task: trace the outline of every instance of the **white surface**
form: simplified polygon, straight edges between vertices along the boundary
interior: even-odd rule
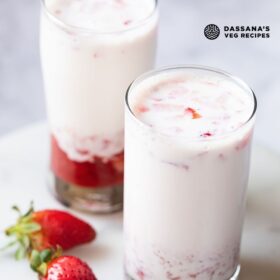
[[[274,153],[256,146],[253,153],[252,175],[248,200],[248,207],[242,249],[242,275],[241,280],[280,280],[280,222],[279,218],[280,208],[280,159]],[[16,217],[9,207],[16,204],[25,209],[32,199],[38,209],[51,208],[64,208],[51,197],[46,187],[46,176],[48,152],[48,135],[45,123],[31,126],[8,135],[0,140],[0,231],[6,228]],[[79,213],[74,214],[84,218],[95,226],[98,232],[98,238],[95,243],[72,250],[68,254],[74,254],[89,262],[99,280],[123,280],[122,271],[122,214],[117,214],[110,216],[92,216]],[[9,252],[0,255],[0,269],[2,277],[11,280],[21,279],[26,280],[37,279],[24,262],[16,263]],[[5,240],[1,234],[0,244],[3,244]]]

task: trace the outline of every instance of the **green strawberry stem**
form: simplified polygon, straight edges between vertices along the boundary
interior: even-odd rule
[[[34,211],[33,204],[32,202],[31,205],[28,211],[24,214],[23,214],[17,206],[13,206],[13,208],[12,209],[19,213],[19,217],[16,224],[8,228],[5,232],[6,235],[15,239],[2,249],[4,250],[13,246],[18,245],[18,249],[16,250],[15,257],[18,260],[22,259],[26,257],[27,257],[31,250],[31,234],[38,232],[41,230],[41,225],[32,221],[32,215]]]
[[[34,271],[40,274],[38,275],[45,276],[47,273],[48,263],[62,255],[62,249],[59,247],[55,248],[57,249],[48,249],[41,251],[33,250],[30,255],[30,265],[33,271]]]
[[[7,236],[16,235],[16,236],[27,235],[31,233],[37,232],[41,230],[41,226],[37,223],[32,222],[28,223],[28,221],[24,221],[23,219],[19,221],[18,224],[7,229],[5,232]]]

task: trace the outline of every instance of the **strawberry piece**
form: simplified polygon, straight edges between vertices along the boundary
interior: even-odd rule
[[[62,257],[55,258],[48,263],[47,264],[45,271],[41,272],[40,280],[97,280],[93,272],[89,266],[84,262],[78,258],[73,256],[60,256]],[[42,268],[42,263],[39,262],[40,267]],[[32,268],[35,270],[37,268]]]
[[[141,270],[137,270],[137,276],[142,280],[146,279],[145,278],[145,273]]]
[[[192,115],[192,119],[197,119],[203,117],[194,109],[189,107],[185,109],[185,113],[191,114]]]
[[[115,169],[116,170],[120,173],[124,173],[124,155],[123,153],[118,155],[117,155],[112,159],[112,163]]]
[[[210,132],[206,132],[206,133],[201,134],[201,137],[210,137],[214,135]]]
[[[246,135],[245,136],[239,143],[236,147],[237,152],[238,151],[243,149],[250,143],[252,136],[252,132],[251,132]]]
[[[137,109],[138,112],[140,113],[144,113],[149,111],[149,108],[143,105],[140,105]]]
[[[96,237],[96,232],[90,225],[85,222],[66,212],[57,210],[47,210],[34,212],[33,207],[24,215],[22,215],[17,207],[14,207],[20,214],[16,225],[11,227],[6,230],[6,235],[9,236],[15,237],[16,241],[12,242],[10,245],[18,244],[19,246],[16,252],[16,258],[19,259],[29,256],[33,249],[40,251],[47,249],[55,249],[59,248],[66,250],[74,247],[83,244],[93,241]]]
[[[131,24],[132,22],[132,20],[127,20],[122,23],[126,26],[127,26]]]
[[[123,180],[123,168],[115,168],[115,158],[123,159],[123,151],[116,155],[106,161],[102,158],[98,157],[94,157],[94,161],[92,162],[87,161],[83,162],[79,162],[75,161],[69,159],[68,155],[60,148],[56,139],[52,135],[51,142],[51,168],[55,175],[65,181],[70,182],[76,185],[90,188],[99,187],[104,187],[122,184]],[[105,142],[104,142],[104,149],[110,144]],[[119,162],[119,166],[123,165],[123,160]]]

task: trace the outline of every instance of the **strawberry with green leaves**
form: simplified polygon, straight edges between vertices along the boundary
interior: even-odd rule
[[[6,230],[6,235],[15,238],[8,246],[12,246],[18,244],[18,248],[16,252],[16,258],[20,259],[30,255],[32,250],[43,251],[47,249],[54,249],[61,248],[62,250],[66,250],[82,244],[88,243],[92,241],[96,238],[96,231],[87,223],[66,212],[57,210],[52,210],[34,211],[33,206],[26,214],[22,215],[20,211],[16,206],[12,208],[19,212],[19,217],[16,224]]]
[[[97,280],[97,279],[89,266],[84,262],[78,258],[73,256],[61,256],[56,252],[59,256],[55,256],[51,250],[48,249],[40,252],[35,250],[31,253],[30,261],[32,269],[39,274],[39,279],[42,280]]]

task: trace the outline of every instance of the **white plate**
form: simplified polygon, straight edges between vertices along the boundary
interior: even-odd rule
[[[272,152],[260,146],[255,146],[253,150],[252,168],[248,200],[248,206],[243,238],[241,263],[242,267],[241,280],[280,280],[280,274],[280,158]],[[0,139],[0,230],[4,229],[14,221],[16,216],[10,209],[15,203],[25,210],[31,200],[35,200],[35,205],[38,209],[51,208],[64,208],[59,203],[55,201],[46,188],[46,172],[48,165],[48,138],[47,127],[43,122],[20,130],[10,134]],[[122,214],[117,214],[106,216],[90,215],[74,212],[78,216],[87,220],[97,229],[98,239],[92,244],[80,247],[68,252],[79,256],[90,264],[99,280],[123,280],[122,247]],[[37,279],[35,274],[30,271],[26,263],[14,261],[10,251],[0,255],[0,270],[1,276],[8,280],[33,280]],[[1,234],[0,246],[5,240]]]

